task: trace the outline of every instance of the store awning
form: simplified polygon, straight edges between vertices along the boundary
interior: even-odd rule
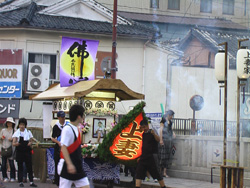
[[[109,94],[115,94],[113,98],[117,97],[121,100],[129,100],[144,99],[145,96],[143,94],[137,93],[128,88],[124,83],[124,82],[118,79],[99,79],[101,80],[81,81],[71,86],[67,87],[60,87],[60,84],[56,84],[50,87],[45,91],[38,94],[30,97],[31,100],[55,100],[69,98],[76,98],[85,97],[98,98],[98,96],[96,96],[99,92],[106,93],[106,97]]]

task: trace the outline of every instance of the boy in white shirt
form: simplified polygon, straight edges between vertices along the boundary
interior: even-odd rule
[[[69,188],[74,183],[76,187],[85,188],[89,188],[89,182],[87,177],[83,170],[82,165],[81,144],[81,140],[80,131],[78,127],[79,123],[83,121],[84,112],[84,108],[80,105],[73,105],[69,111],[69,113],[70,123],[67,123],[64,127],[61,134],[61,158],[58,165],[58,172],[60,175],[60,181],[59,188]]]

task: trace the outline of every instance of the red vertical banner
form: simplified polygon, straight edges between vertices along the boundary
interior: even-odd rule
[[[140,129],[140,122],[143,118],[143,116],[141,112],[135,119],[135,120],[128,125],[125,129],[123,129],[121,133],[117,135],[113,142],[113,144],[110,148],[110,150],[113,156],[121,160],[132,160],[137,158],[141,155],[142,139],[142,133],[143,133]]]

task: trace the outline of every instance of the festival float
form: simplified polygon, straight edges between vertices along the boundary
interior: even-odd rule
[[[68,117],[68,112],[72,105],[77,104],[82,105],[85,109],[85,120],[83,124],[79,125],[82,131],[82,152],[84,160],[84,169],[89,179],[94,180],[114,182],[119,184],[120,176],[120,164],[130,164],[135,163],[136,159],[141,155],[142,133],[139,128],[139,123],[145,116],[143,109],[145,103],[140,101],[134,108],[119,121],[116,109],[116,103],[126,100],[144,100],[144,95],[135,92],[128,88],[121,79],[103,79],[95,80],[95,58],[99,41],[62,37],[62,42],[60,60],[60,83],[52,85],[45,91],[29,98],[32,100],[47,100],[51,102],[44,102],[43,109],[43,138],[51,138],[51,133],[52,127],[57,120],[56,116],[58,111],[64,111],[66,114],[66,122]],[[53,147],[47,150],[48,174],[53,174],[55,166],[53,166]],[[109,77],[111,74],[110,62],[104,62],[105,66],[105,78]],[[112,186],[112,182],[108,187]]]
[[[84,159],[84,167],[89,179],[96,180],[110,180],[115,183],[119,183],[120,164],[132,164],[141,155],[142,133],[139,129],[139,124],[143,117],[145,117],[143,110],[145,103],[141,102],[134,107],[135,108],[118,121],[118,115],[115,107],[116,103],[125,100],[140,100],[144,99],[144,95],[135,92],[131,90],[119,79],[102,79],[98,80],[81,81],[71,86],[65,87],[61,87],[60,84],[55,84],[49,87],[47,90],[32,97],[32,100],[47,100],[52,102],[45,102],[43,110],[44,116],[44,138],[50,138],[52,127],[57,120],[56,113],[61,110],[66,113],[66,122],[68,117],[68,111],[73,104],[80,104],[86,109],[85,122],[80,126],[82,130],[83,136],[82,152]],[[51,152],[52,148],[47,149],[48,165],[49,174],[53,174],[54,167],[53,164],[53,156]],[[103,134],[98,137],[97,130],[99,126],[102,126]]]

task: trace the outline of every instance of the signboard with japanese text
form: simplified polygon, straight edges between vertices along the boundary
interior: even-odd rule
[[[240,118],[243,119],[249,119],[250,117],[250,96],[249,94],[245,94],[244,100],[244,104],[243,101],[243,97],[241,93],[240,108]]]
[[[0,118],[6,118],[8,117],[19,118],[19,113],[20,101],[18,100],[6,100],[2,99],[4,100],[0,100]]]
[[[149,118],[151,118],[150,128],[153,129],[159,134],[160,126],[160,122],[162,118],[162,113],[146,113],[146,116]]]
[[[0,87],[0,98],[21,98],[22,94],[21,89],[21,82],[1,82]]]
[[[114,139],[113,144],[110,148],[111,153],[116,157],[122,160],[132,160],[137,158],[141,155],[142,139],[142,133],[143,133],[140,129],[140,125],[139,127],[140,122],[143,118],[142,113],[141,114],[137,116],[135,120],[131,123],[130,123],[128,127],[127,127]]]
[[[95,78],[95,62],[99,41],[93,40],[82,39],[76,38],[62,37],[61,51],[60,62],[60,83],[61,87],[66,87],[74,84],[78,82],[79,81],[94,80]]]
[[[0,50],[0,98],[22,98],[22,50],[13,50],[8,49],[4,50]]]

